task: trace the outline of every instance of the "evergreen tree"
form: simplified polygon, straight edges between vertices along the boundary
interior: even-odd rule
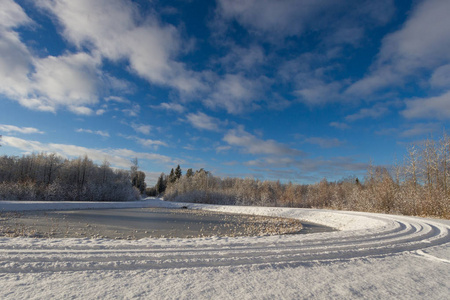
[[[166,181],[165,177],[166,177],[164,173],[161,173],[159,177],[155,187],[156,189],[157,194],[160,195],[164,193],[166,189]]]
[[[143,194],[144,193],[146,188],[145,177],[145,173],[141,171],[137,171],[134,175],[132,179],[132,185],[137,188],[138,188],[141,194]]]
[[[172,168],[170,173],[169,176],[168,181],[170,184],[175,182],[177,178],[176,177],[174,171],[174,169]]]
[[[188,178],[193,176],[194,174],[192,168],[189,168],[186,173],[186,177]]]
[[[179,164],[175,170],[175,174],[176,180],[180,179],[182,175],[182,171],[180,167],[180,166]]]

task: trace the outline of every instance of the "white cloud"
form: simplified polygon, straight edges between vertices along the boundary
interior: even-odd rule
[[[312,53],[305,53],[300,55],[296,58],[285,62],[281,65],[278,71],[279,79],[286,83],[294,85],[293,94],[298,97],[297,100],[310,106],[318,106],[339,101],[346,100],[340,95],[344,82],[339,81],[328,74],[333,73],[340,67],[334,63],[330,63],[328,58],[322,54]]]
[[[184,146],[183,145],[183,149],[191,151],[195,151],[197,150],[193,145],[189,144],[188,144]]]
[[[256,168],[269,168],[262,170],[266,172],[274,172],[279,174],[282,172],[296,172],[297,174],[296,179],[304,177],[310,181],[315,182],[324,178],[335,178],[337,179],[347,175],[355,175],[355,172],[359,172],[366,171],[368,166],[366,163],[357,162],[352,157],[333,157],[329,159],[318,158],[314,159],[303,159],[299,160],[288,157],[264,157],[264,158],[248,161],[244,165]]]
[[[205,105],[211,108],[222,108],[231,114],[239,114],[249,110],[254,110],[260,107],[257,102],[261,101],[265,87],[265,84],[268,80],[264,77],[257,79],[250,79],[241,74],[228,74],[214,85],[214,90],[209,97],[203,101]]]
[[[2,9],[0,11],[0,27],[11,28],[32,23],[32,21],[18,4],[11,0],[0,0],[0,5]]]
[[[139,104],[135,103],[130,106],[132,107],[126,109],[122,109],[122,112],[127,115],[131,117],[135,117],[139,115],[141,108]]]
[[[269,1],[271,0],[220,0],[218,3],[218,10],[224,19],[234,19],[251,30],[274,35],[288,36],[291,35],[298,35],[302,33],[307,23],[311,21],[325,8],[330,8],[337,5],[334,1],[328,0],[319,1],[315,0],[305,0],[301,1],[295,0]]]
[[[159,162],[169,163],[172,164],[180,163],[183,161],[177,161],[167,156],[153,153],[145,153],[137,152],[127,149],[93,149],[74,145],[47,143],[43,143],[36,141],[31,141],[9,136],[2,136],[2,143],[6,146],[17,148],[27,153],[34,152],[40,152],[55,153],[65,157],[78,157],[86,155],[91,159],[100,163],[105,159],[115,166],[123,168],[129,168],[131,164],[130,160],[134,158]]]
[[[238,127],[240,128],[229,130],[222,140],[226,142],[230,145],[240,147],[244,152],[252,154],[282,155],[300,155],[303,153],[301,151],[291,148],[283,144],[277,142],[273,140],[264,140],[260,139],[253,135],[245,131],[243,127]]]
[[[231,146],[217,146],[219,147],[215,147],[217,148],[215,149],[217,153],[222,152],[224,152],[231,149]]]
[[[157,140],[138,138],[140,137],[135,136],[119,134],[119,136],[123,137],[123,138],[136,141],[139,144],[146,147],[152,148],[156,150],[157,150],[159,146],[169,147],[168,146],[168,144],[162,141]]]
[[[33,133],[43,134],[44,132],[32,127],[19,127],[12,125],[10,125],[0,124],[0,132],[8,132],[6,133],[16,132],[24,134],[35,134]]]
[[[187,122],[188,122],[195,128],[203,130],[218,131],[220,130],[220,125],[224,124],[223,123],[223,122],[216,118],[207,115],[201,112],[197,112],[196,114],[192,113],[189,113],[186,117]]]
[[[99,109],[95,111],[95,114],[99,116],[99,115],[103,115],[106,111],[105,109]]]
[[[98,102],[98,92],[99,80],[97,72],[97,67],[100,63],[100,59],[85,53],[78,53],[76,54],[69,54],[57,57],[51,56],[41,59],[36,59],[34,64],[35,72],[32,76],[33,84],[33,89],[40,95],[42,99],[48,99],[48,103],[56,106],[61,105],[75,107],[94,104]]]
[[[404,117],[409,118],[426,118],[431,119],[450,120],[450,90],[442,95],[434,97],[413,99],[405,101],[406,107],[401,113]]]
[[[368,39],[367,30],[388,23],[394,15],[395,5],[394,0],[366,1],[345,0],[341,1],[323,0],[219,0],[216,11],[215,28],[218,33],[217,44],[230,48],[228,54],[219,60],[221,66],[229,72],[245,72],[246,76],[238,74],[245,79],[263,83],[256,87],[246,86],[245,90],[252,92],[247,97],[234,97],[230,94],[239,89],[246,81],[238,80],[231,82],[225,78],[217,81],[216,89],[203,103],[211,108],[222,107],[230,113],[240,113],[246,110],[255,110],[265,93],[256,93],[270,84],[266,81],[252,79],[247,75],[258,71],[265,64],[281,69],[281,80],[285,80],[289,87],[293,86],[293,94],[297,96],[299,101],[311,106],[351,100],[342,96],[342,89],[349,84],[344,80],[336,80],[335,73],[326,74],[329,67],[343,68],[336,64],[336,58],[342,59],[345,46],[358,47],[364,39]],[[283,76],[283,64],[279,65],[283,59],[273,51],[260,47],[254,40],[275,43],[276,47],[291,46],[290,41],[284,39],[290,36],[300,36],[305,32],[320,32],[319,45],[311,52],[300,54],[299,65],[294,59],[287,62],[291,69],[289,76]],[[229,37],[235,28],[233,21],[239,23],[252,38],[252,43],[248,47],[237,46]],[[227,88],[235,83],[238,88]]]
[[[187,70],[184,64],[174,59],[183,50],[181,37],[177,29],[171,25],[164,25],[159,21],[155,12],[151,12],[142,17],[138,6],[130,1],[114,0],[100,0],[96,1],[84,0],[73,1],[67,0],[39,0],[39,5],[51,12],[62,26],[62,35],[80,49],[87,47],[99,52],[102,56],[115,61],[127,60],[131,71],[153,83],[174,87],[180,91],[189,93],[202,88],[202,84],[197,73]]]
[[[0,24],[0,82],[0,92],[9,98],[17,101],[22,105],[28,108],[43,111],[55,112],[59,107],[66,107],[77,114],[89,114],[93,112],[85,106],[92,105],[98,102],[98,91],[101,80],[97,68],[101,62],[97,58],[85,53],[71,54],[67,53],[59,57],[51,56],[43,58],[34,57],[20,39],[19,35],[15,32],[4,28]],[[20,25],[28,23],[25,13],[21,10],[22,17],[17,16],[18,20],[15,24]],[[3,20],[3,21],[11,25],[11,21]]]
[[[375,105],[374,107],[370,108],[364,108],[360,109],[357,113],[352,114],[345,117],[346,121],[351,122],[352,122],[363,119],[369,118],[373,118],[375,119],[380,117],[384,115],[389,112],[389,110],[386,106],[380,105]]]
[[[434,71],[430,80],[430,83],[432,87],[437,88],[446,88],[450,87],[450,64],[448,64],[438,68]]]
[[[408,129],[404,130],[400,133],[400,136],[405,137],[411,137],[423,135],[430,135],[440,129],[438,124],[436,123],[415,123],[417,124],[410,125]]]
[[[30,141],[14,137],[8,136],[2,136],[2,143],[4,146],[8,146],[20,149],[20,150],[28,152],[44,152],[49,148],[39,142],[35,141]]]
[[[147,186],[152,186],[156,185],[156,184],[161,173],[159,172],[148,172],[144,171],[145,175],[146,175],[145,180],[145,181],[147,184]]]
[[[265,157],[265,158],[253,160],[245,162],[245,165],[255,167],[270,167],[268,166],[283,168],[291,166],[292,164],[296,162],[296,160],[290,157]]]
[[[382,46],[377,61],[373,64],[371,73],[366,77],[350,86],[347,92],[351,94],[367,95],[385,87],[396,85],[403,84],[409,76],[414,76],[424,70],[432,70],[450,62],[450,30],[450,18],[446,15],[450,9],[450,2],[447,0],[429,0],[419,2],[401,29],[387,36],[383,39]]]
[[[309,105],[321,105],[326,103],[333,102],[340,99],[339,92],[341,88],[341,83],[337,82],[326,83],[320,80],[308,80],[309,84],[303,81],[301,84],[303,87],[294,91],[294,94],[300,97],[298,100]]]
[[[141,124],[132,123],[130,126],[137,132],[140,133],[147,135],[150,134],[151,130],[152,130],[152,126],[151,125]]]
[[[73,112],[86,115],[93,112],[85,106],[95,104],[98,100],[98,91],[101,81],[98,67],[101,62],[98,58],[85,53],[79,53],[73,54],[67,53],[58,57],[50,56],[42,58],[33,56],[13,28],[25,25],[34,24],[19,5],[12,1],[2,0],[1,4],[2,8],[0,12],[0,83],[0,92],[10,98],[17,101],[22,105],[31,109],[54,112],[61,107],[66,107]]]
[[[131,104],[131,100],[130,102],[129,100],[122,97],[116,96],[108,96],[110,97],[106,97],[104,100],[109,102],[113,101],[114,102],[127,104]]]
[[[238,46],[233,46],[227,54],[219,61],[221,65],[229,70],[234,72],[239,71],[251,72],[254,68],[259,66],[265,62],[266,58],[264,50],[261,46],[257,45],[252,45],[251,47],[245,48]]]
[[[154,107],[152,104],[151,108],[158,109],[162,109],[170,111],[174,111],[180,113],[184,112],[185,111],[185,107],[180,104],[176,103],[162,103]]]
[[[19,35],[15,32],[4,30],[0,28],[0,92],[12,98],[16,99],[27,96],[30,84],[30,81],[28,75],[32,61],[31,55],[25,45],[20,40]]]
[[[168,147],[167,143],[157,140],[148,139],[144,139],[136,137],[133,138],[140,144],[146,147],[152,147],[156,148],[159,146],[163,146]]]
[[[110,136],[108,132],[99,130],[93,131],[95,130],[85,129],[80,128],[75,130],[75,131],[81,133],[87,133],[99,135],[103,137],[108,137]]]
[[[54,113],[56,112],[56,108],[50,103],[45,103],[39,98],[35,98],[25,97],[27,98],[22,98],[18,99],[18,101],[21,105],[30,109],[37,110],[45,112],[50,112]]]
[[[80,115],[84,115],[88,116],[93,114],[95,112],[92,109],[84,106],[68,106],[69,110],[76,114]]]
[[[123,156],[131,158],[145,159],[152,160],[158,162],[162,162],[170,164],[180,164],[184,161],[180,160],[175,160],[167,156],[162,155],[153,153],[145,153],[137,152],[127,149],[116,149],[107,151],[113,155]]]
[[[345,43],[355,44],[363,36],[361,27],[384,25],[392,18],[394,10],[394,4],[392,0],[366,1],[360,0],[356,1],[350,0],[335,1],[331,0],[281,0],[277,1],[265,0],[218,0],[217,12],[219,25],[221,20],[235,20],[250,32],[264,38],[278,40],[290,36],[299,36],[309,29],[325,29],[330,32],[326,38],[340,44]]]

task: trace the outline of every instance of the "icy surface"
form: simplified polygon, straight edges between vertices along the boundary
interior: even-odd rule
[[[137,241],[97,239],[48,239],[0,238],[0,299],[34,298],[38,299],[95,298],[136,298],[159,299],[163,298],[192,299],[263,299],[276,298],[299,299],[346,299],[350,298],[447,299],[450,292],[450,221],[368,213],[307,209],[223,206],[166,202],[158,199],[148,199],[143,201],[120,203],[105,203],[26,202],[0,201],[0,211],[59,209],[80,209],[138,207],[182,207],[238,213],[255,214],[296,218],[341,229],[340,231],[307,235],[224,238],[217,237],[192,239],[142,239]]]

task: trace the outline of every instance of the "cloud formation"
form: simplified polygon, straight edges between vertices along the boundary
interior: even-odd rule
[[[405,118],[412,119],[435,119],[446,120],[450,119],[450,91],[438,96],[425,98],[421,98],[406,100],[406,107],[401,113]]]
[[[188,70],[183,63],[175,59],[182,47],[182,40],[177,28],[169,24],[162,24],[155,11],[142,16],[136,4],[129,1],[115,0],[101,0],[97,1],[83,0],[78,1],[62,0],[39,0],[39,5],[54,15],[62,28],[62,35],[79,49],[86,47],[99,53],[104,57],[118,62],[125,59],[129,64],[130,69],[137,74],[150,82],[172,87],[183,92],[191,92],[203,87],[197,73]]]
[[[15,132],[25,134],[33,134],[37,133],[40,134],[44,134],[44,132],[32,127],[20,127],[12,125],[0,124],[0,133],[2,132],[11,133]]]
[[[257,137],[245,131],[243,127],[238,128],[229,130],[223,138],[225,142],[232,146],[235,146],[241,149],[246,153],[252,154],[275,155],[293,155],[295,156],[304,154],[302,152],[296,149],[291,148],[286,145],[279,143],[274,140],[264,140]]]
[[[216,108],[220,108],[224,109],[231,114],[240,114],[248,111],[252,111],[260,107],[259,103],[263,97],[263,92],[265,89],[264,83],[268,82],[267,78],[262,77],[255,79],[251,79],[241,74],[227,74],[216,83],[212,93],[203,102],[207,107],[215,109]]]
[[[20,26],[26,26],[32,23],[21,7],[11,1],[4,1],[5,9],[2,13],[9,14],[0,20],[0,82],[0,92],[17,101],[24,106],[35,110],[55,112],[59,107],[67,107],[76,114],[92,114],[92,110],[85,106],[98,103],[98,90],[101,79],[97,72],[97,68],[100,62],[97,58],[86,53],[66,54],[61,56],[35,57],[21,40],[14,28]]]
[[[216,131],[220,131],[221,129],[221,125],[225,123],[216,118],[209,116],[202,112],[198,112],[196,113],[189,113],[186,117],[187,122],[188,122],[194,127],[201,130]]]
[[[419,2],[412,12],[411,15],[400,30],[386,36],[383,40],[382,46],[377,59],[372,66],[372,71],[364,78],[356,82],[346,91],[351,94],[368,95],[383,88],[394,85],[404,84],[408,77],[414,76],[418,73],[435,69],[450,62],[450,32],[446,29],[450,27],[450,20],[447,16],[447,13],[450,9],[450,2],[446,0],[430,0]]]
[[[180,104],[176,103],[166,103],[164,102],[160,104],[155,106],[153,105],[150,107],[157,109],[163,109],[169,111],[174,111],[180,113],[184,112],[185,111],[185,107]]]
[[[345,117],[345,120],[349,122],[353,122],[359,120],[369,118],[373,118],[375,119],[380,117],[383,116],[389,112],[389,110],[386,106],[382,105],[376,105],[370,108],[362,108],[356,113],[349,115]]]
[[[42,143],[38,141],[32,141],[9,136],[2,136],[2,143],[6,146],[17,148],[28,153],[35,152],[40,152],[55,153],[64,157],[78,157],[86,155],[91,159],[100,163],[106,159],[109,162],[115,166],[122,168],[129,168],[131,165],[131,159],[135,158],[160,162],[175,164],[178,161],[174,161],[171,157],[153,153],[142,153],[127,149],[94,149],[68,144],[46,143]]]
[[[105,131],[97,130],[93,131],[95,130],[87,129],[80,128],[75,130],[75,131],[81,133],[87,133],[99,135],[103,137],[110,137],[109,133]]]

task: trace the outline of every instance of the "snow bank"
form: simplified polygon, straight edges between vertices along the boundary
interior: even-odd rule
[[[356,298],[381,299],[448,299],[450,268],[450,221],[401,216],[325,210],[263,207],[217,206],[213,205],[168,202],[157,199],[146,199],[142,201],[120,203],[30,202],[0,201],[0,211],[58,209],[83,209],[139,207],[190,208],[236,213],[255,214],[296,218],[341,229],[341,231],[300,235],[245,237],[219,237],[184,239],[160,239],[150,238],[138,240],[74,239],[0,238],[0,299],[36,298],[125,299],[135,298],[154,299],[343,299]]]

